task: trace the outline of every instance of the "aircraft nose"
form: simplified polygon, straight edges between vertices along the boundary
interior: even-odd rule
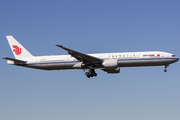
[[[179,61],[179,58],[177,58],[176,57],[175,62]]]
[[[177,58],[177,62],[179,59],[180,58]]]

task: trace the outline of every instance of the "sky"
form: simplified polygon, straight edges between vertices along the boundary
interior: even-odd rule
[[[58,55],[67,54],[67,52],[60,48],[55,46],[56,43],[83,53],[129,52],[146,51],[161,51],[173,53],[180,58],[180,52],[179,48],[180,40],[180,17],[179,13],[180,9],[180,0],[85,0],[62,0],[58,1],[52,0],[0,0],[0,56],[14,58],[12,52],[6,39],[6,35],[12,35],[28,50],[35,56],[46,55]],[[96,70],[98,76],[88,79],[84,74],[83,70],[74,70],[46,71],[20,67],[6,64],[6,60],[0,58],[0,120],[83,120],[146,120],[171,120],[180,120],[180,73],[180,62],[172,64],[167,68],[168,72],[164,73],[164,66],[150,67],[138,67],[120,68],[120,74],[108,74],[101,70]]]

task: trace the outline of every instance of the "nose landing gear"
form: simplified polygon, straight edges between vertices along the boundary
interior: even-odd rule
[[[165,72],[167,72],[167,69],[166,68],[170,65],[165,65],[164,73]]]

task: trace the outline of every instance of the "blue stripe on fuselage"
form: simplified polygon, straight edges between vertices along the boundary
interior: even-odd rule
[[[178,58],[166,58],[160,57],[162,58],[130,58],[126,59],[128,58],[122,59],[116,59],[119,61],[127,61],[140,60],[152,60],[165,59],[173,59],[178,61],[180,59]],[[31,63],[25,64],[21,64],[22,66],[25,65],[30,65],[43,64],[55,64],[60,63],[58,64],[69,63],[77,63],[80,61],[69,61],[59,62],[55,62],[51,61],[53,62],[50,61],[48,62],[44,62],[40,63],[42,62],[36,63]]]

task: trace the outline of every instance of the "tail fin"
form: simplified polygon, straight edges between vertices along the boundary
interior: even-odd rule
[[[33,55],[22,46],[13,36],[6,36],[6,37],[8,41],[12,51],[16,59],[26,58],[29,57],[33,57]]]

